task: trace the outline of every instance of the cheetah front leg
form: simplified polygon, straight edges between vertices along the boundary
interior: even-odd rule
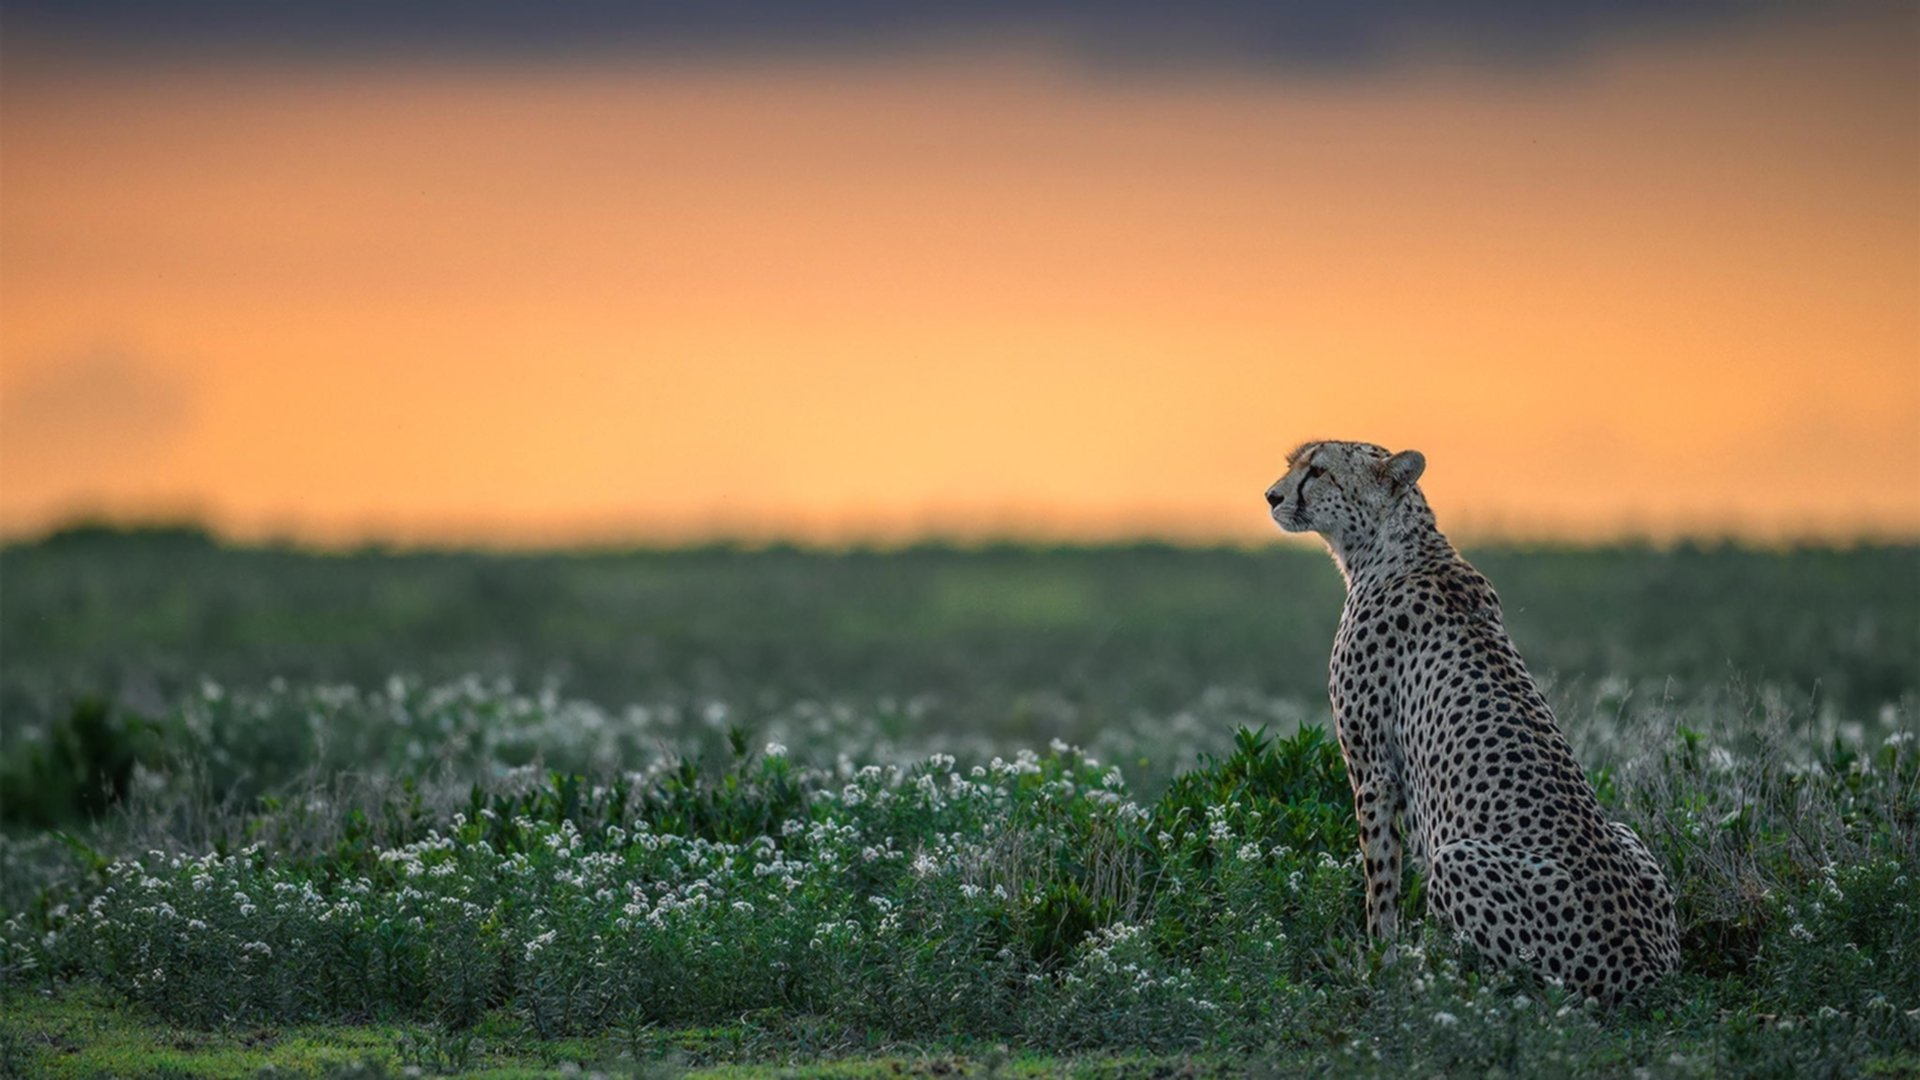
[[[1386,943],[1385,958],[1390,962],[1395,956],[1402,854],[1400,842],[1395,830],[1395,818],[1404,806],[1404,793],[1398,781],[1383,771],[1375,771],[1372,776],[1354,786],[1355,809],[1365,870],[1367,927],[1370,940]]]

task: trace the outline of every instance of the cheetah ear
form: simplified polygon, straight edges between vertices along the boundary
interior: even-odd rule
[[[1397,494],[1412,486],[1423,474],[1426,464],[1425,456],[1417,450],[1406,450],[1393,455],[1379,466],[1380,474],[1388,483],[1392,491]]]

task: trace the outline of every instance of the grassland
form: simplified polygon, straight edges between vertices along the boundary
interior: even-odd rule
[[[489,1074],[1098,1075],[1917,1075],[1920,1056],[1920,549],[1774,550],[1704,547],[1473,552],[1611,813],[1641,830],[1680,887],[1685,970],[1630,1002],[1608,1008],[1479,960],[1429,931],[1388,965],[1363,940],[1352,825],[1322,689],[1340,582],[1318,552],[1177,549],[611,552],[515,556],[224,548],[194,533],[82,531],[0,552],[0,1076]]]

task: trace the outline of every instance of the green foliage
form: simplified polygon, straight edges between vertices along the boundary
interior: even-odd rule
[[[94,530],[86,538],[0,548],[7,603],[0,605],[0,715],[8,728],[45,723],[78,694],[124,694],[152,715],[207,680],[252,687],[277,674],[293,682],[377,687],[398,670],[440,684],[471,674],[533,688],[558,679],[573,696],[603,703],[728,703],[744,715],[800,700],[839,700],[871,713],[913,702],[918,722],[946,731],[1065,738],[1091,746],[1098,728],[1140,710],[1163,716],[1191,706],[1203,688],[1225,687],[1257,698],[1323,702],[1327,651],[1340,608],[1341,584],[1320,552],[1298,547],[1198,550],[1149,545],[1087,549],[917,547],[900,552],[706,549],[515,555],[445,552],[313,554],[281,547],[235,548]],[[1911,610],[1920,582],[1920,550],[1910,545],[1823,550],[1627,546],[1600,550],[1475,550],[1470,555],[1501,591],[1509,625],[1534,671],[1718,686],[1733,668],[1862,712],[1915,689],[1920,627]]]
[[[1920,777],[1912,600],[1885,585],[1914,568],[1913,551],[1540,553],[1483,558],[1609,812],[1638,829],[1678,889],[1684,971],[1619,1008],[1592,1007],[1527,974],[1491,970],[1435,932],[1409,890],[1410,939],[1391,964],[1365,938],[1350,796],[1338,747],[1318,720],[1336,580],[1289,554],[1147,550],[816,555],[725,551],[514,559],[458,555],[312,557],[90,535],[5,552],[7,665],[1,670],[0,995],[95,994],[199,1041],[317,1022],[380,1034],[339,1068],[482,1071],[536,1045],[551,1064],[600,1039],[645,1065],[672,1052],[708,1061],[798,1063],[912,1047],[1206,1056],[1221,1069],[1363,1075],[1900,1072],[1920,1059]],[[0,1063],[54,1061],[41,1038],[0,1024]],[[116,672],[134,706],[71,697]],[[565,655],[567,694],[540,679]]]
[[[75,820],[97,819],[121,800],[130,789],[136,765],[156,759],[160,746],[159,734],[153,727],[97,698],[85,698],[57,718],[44,738],[9,746],[6,762],[0,766],[0,826],[49,827]]]
[[[1207,826],[1209,809],[1224,808],[1232,830],[1269,845],[1281,845],[1301,852],[1352,852],[1357,841],[1351,806],[1352,797],[1339,747],[1321,728],[1308,726],[1289,739],[1270,740],[1263,729],[1238,731],[1231,754],[1220,760],[1203,754],[1200,766],[1177,777],[1155,807],[1157,827],[1174,833]]]
[[[747,769],[750,754],[745,733],[736,727],[729,732],[730,761],[717,777],[706,777],[694,761],[687,760],[641,791],[641,816],[662,832],[737,844],[772,833],[782,822],[805,816],[806,791],[783,756],[768,758],[760,768]]]
[[[1323,850],[1305,829],[1341,795],[1338,751],[1319,728],[1278,740],[1243,728],[1232,752],[1179,777],[1150,808],[1132,800],[1118,772],[1070,746],[961,771],[943,757],[909,767],[809,768],[736,737],[712,771],[687,761],[611,786],[556,772],[511,791],[471,790],[460,810],[433,809],[415,785],[396,787],[378,805],[349,807],[333,842],[177,856],[160,851],[114,860],[97,881],[72,880],[66,902],[11,920],[0,935],[0,973],[19,986],[50,973],[104,986],[176,1023],[199,1026],[391,1017],[442,1024],[446,1035],[414,1056],[449,1054],[482,1017],[506,1008],[546,1038],[604,1031],[619,1023],[714,1024],[753,1010],[792,1011],[900,1039],[968,1037],[1055,1048],[1208,1046],[1250,1054],[1273,1039],[1360,1028],[1380,1051],[1445,1071],[1486,1069],[1531,1053],[1600,1054],[1614,1019],[1546,1013],[1576,1003],[1527,975],[1477,970],[1441,938],[1409,950],[1416,971],[1369,984],[1351,825],[1333,826],[1344,851]],[[1893,740],[1874,754],[1742,772],[1728,766],[1661,772],[1677,805],[1708,815],[1730,784],[1753,796],[1742,844],[1769,877],[1752,897],[1721,897],[1753,935],[1748,960],[1717,963],[1713,937],[1688,938],[1687,978],[1722,977],[1712,991],[1725,1007],[1772,1015],[1869,1018],[1920,1009],[1916,840],[1908,820],[1920,762],[1909,741]],[[1642,824],[1678,881],[1711,887],[1717,849]],[[1849,1029],[1869,1046],[1902,1047],[1912,1031],[1886,1024]],[[1717,744],[1680,732],[1672,755],[1718,761]],[[1831,798],[1854,808],[1818,826],[1794,816]],[[1401,1035],[1419,1011],[1453,1017],[1421,1036]],[[1809,863],[1797,847],[1815,839],[1837,862]],[[254,827],[290,812],[278,801],[255,811]],[[1707,923],[1697,897],[1682,919]],[[1516,993],[1547,1012],[1501,1003]]]
[[[1050,883],[1029,906],[1026,918],[1030,926],[1030,948],[1034,961],[1043,968],[1054,969],[1069,961],[1073,953],[1093,931],[1115,920],[1113,903],[1109,900],[1096,900],[1088,896],[1078,882],[1068,880]]]

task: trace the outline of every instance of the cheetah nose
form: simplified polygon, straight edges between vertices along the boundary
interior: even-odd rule
[[[1266,493],[1266,500],[1270,508],[1276,508],[1282,502],[1282,497],[1276,490],[1270,489]]]

